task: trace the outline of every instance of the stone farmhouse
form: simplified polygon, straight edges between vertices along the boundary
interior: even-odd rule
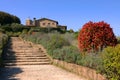
[[[65,31],[67,28],[67,26],[60,25],[59,26],[58,21],[52,20],[53,19],[43,18],[36,20],[36,18],[32,19],[34,20],[28,19],[26,21],[26,26],[32,27],[32,26],[36,27],[47,28],[60,28],[60,29]]]

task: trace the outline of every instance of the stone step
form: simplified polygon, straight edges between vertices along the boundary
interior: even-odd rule
[[[30,45],[21,45],[20,43],[20,47],[18,43],[17,45],[19,46],[8,44],[8,46],[10,49],[13,48],[32,48],[32,46]],[[12,46],[9,46],[10,45]]]
[[[19,65],[17,66],[22,65],[48,65],[52,63],[48,62],[20,62],[18,63],[5,63],[2,65],[7,66],[16,66]]]
[[[33,55],[37,55],[46,54],[45,52],[29,52],[23,53],[25,52],[21,53],[17,52],[19,53],[7,53],[9,54],[13,55],[11,54],[18,55],[31,55],[29,54]]]
[[[5,56],[11,57],[9,56],[16,57],[14,56],[19,56],[23,57],[21,56],[25,57],[23,56],[30,57],[34,57],[32,56],[36,57],[39,56],[37,57],[42,56],[47,56],[47,54],[43,53],[25,53],[21,54],[13,53],[14,54],[10,53],[12,54],[6,54]]]
[[[18,47],[12,48],[14,47],[8,49],[11,50],[34,50],[32,49],[37,50],[41,50],[41,48],[28,47]]]
[[[24,60],[5,60],[2,62],[7,63],[11,63],[24,62],[50,62],[50,60],[46,58],[47,59],[36,59]]]
[[[45,54],[40,54],[38,55],[34,54],[36,55],[32,54],[30,55],[7,55],[6,58],[9,58],[14,57],[12,58],[17,57],[15,58],[24,57],[22,58],[29,57],[35,57],[33,58],[42,57],[47,57],[47,55]]]
[[[8,50],[9,53],[31,53],[40,52],[44,52],[41,50]]]
[[[8,50],[29,50],[33,49],[37,50],[37,48],[29,47],[17,47],[19,46],[16,47],[12,48],[14,47],[10,48],[10,46]],[[39,50],[40,50],[40,49],[39,48]]]
[[[41,48],[16,48],[14,49],[9,50],[11,49],[8,50],[11,51],[18,51],[22,50],[26,51],[31,50],[41,50]]]
[[[43,53],[45,54],[6,54],[3,56],[10,57],[17,57],[22,56],[20,57],[25,57],[26,56],[27,57],[31,56],[29,57],[40,57],[47,56],[47,54]]]
[[[45,56],[43,57],[5,57],[4,60],[17,60],[18,58],[18,60],[22,59],[23,60],[36,59],[45,59],[49,58]]]

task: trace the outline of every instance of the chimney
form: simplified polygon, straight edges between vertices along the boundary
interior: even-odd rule
[[[33,26],[36,26],[36,18],[33,18]]]

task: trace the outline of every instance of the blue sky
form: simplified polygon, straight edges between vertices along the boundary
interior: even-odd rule
[[[68,27],[68,29],[72,29],[76,31],[78,31],[86,22],[91,21],[97,22],[100,21],[104,21],[110,24],[114,31],[115,35],[120,36],[120,0],[1,0],[0,3],[0,11],[4,11],[12,14],[18,16],[21,20],[22,24],[25,24],[25,21],[29,16],[32,20],[35,16],[37,19],[45,17],[48,18],[55,20],[56,20],[62,25],[67,25]]]

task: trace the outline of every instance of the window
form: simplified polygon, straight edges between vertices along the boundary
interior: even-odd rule
[[[45,25],[45,23],[42,24]]]
[[[52,25],[55,25],[53,22]]]
[[[50,25],[50,23],[47,24]]]

